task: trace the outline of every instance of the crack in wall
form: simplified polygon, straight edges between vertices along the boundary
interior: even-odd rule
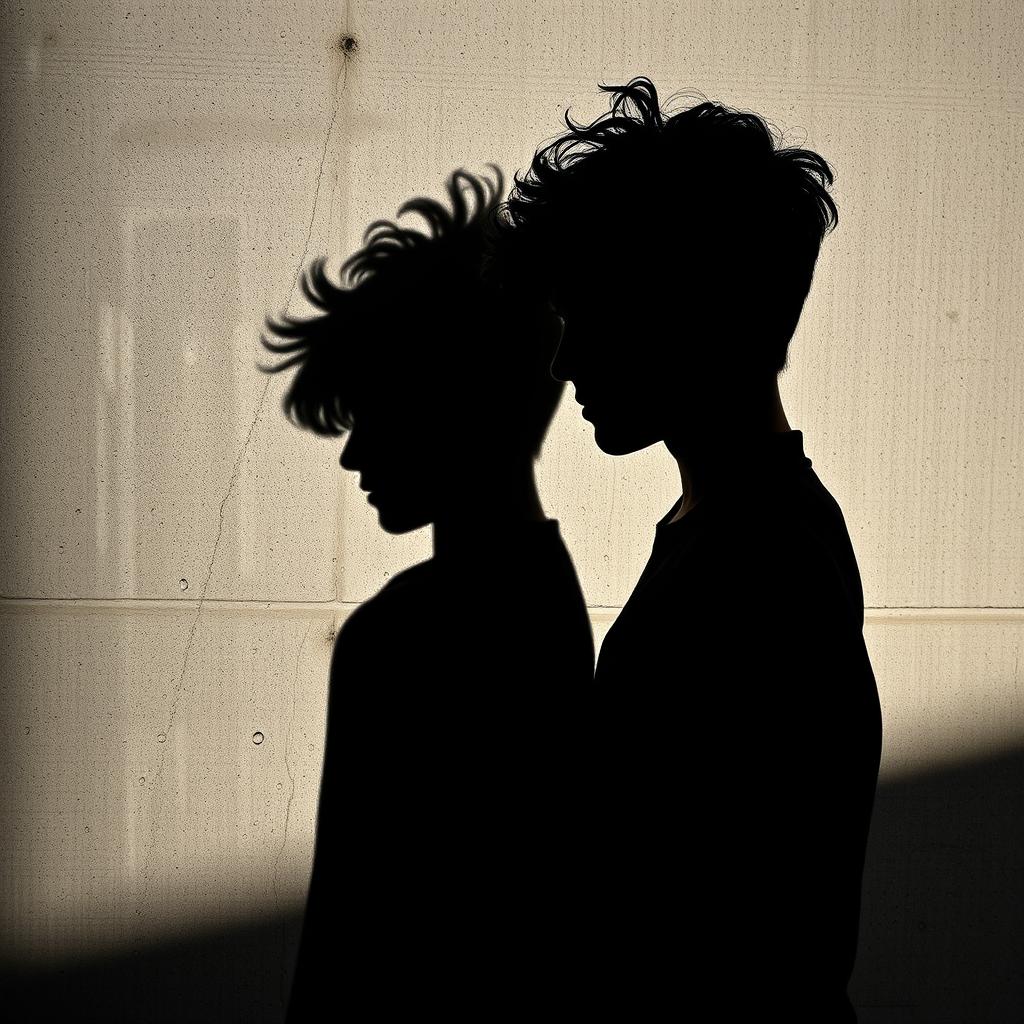
[[[234,464],[225,494],[219,505],[217,532],[208,564],[206,576],[186,643],[182,663],[169,709],[167,726],[164,730],[165,738],[169,742],[177,708],[185,690],[184,681],[189,659],[223,531],[225,506],[232,494],[239,475],[241,465],[264,407],[271,380],[268,376],[259,397],[251,424]],[[301,255],[284,308],[288,308],[294,295],[307,255],[317,210],[324,167],[341,100],[346,88],[351,49],[342,49],[342,66],[336,76],[331,118],[326,132],[318,169],[311,214]],[[146,786],[156,794],[158,803],[154,810],[150,828],[150,837],[143,863],[142,876],[143,889],[148,888],[149,870],[162,808],[158,784],[162,778],[166,757],[167,743],[162,743],[152,781]],[[346,2],[345,21],[347,39],[348,6]],[[141,912],[136,906],[136,916]]]
[[[277,913],[284,919],[285,914],[280,906],[280,899],[278,885],[279,867],[287,842],[291,808],[295,790],[295,781],[289,758],[292,725],[294,720],[299,670],[302,651],[313,625],[310,621],[300,642],[296,657],[295,671],[293,677],[291,711],[286,731],[284,750],[284,762],[290,785],[281,845],[275,859],[273,878],[274,900]],[[283,1007],[288,1005],[287,936],[283,930],[282,935],[281,982],[280,991]]]
[[[296,655],[295,671],[293,677],[291,710],[286,730],[284,753],[284,762],[290,785],[283,831],[282,841],[275,859],[273,882],[275,905],[279,904],[279,895],[278,882],[280,861],[287,843],[290,812],[295,790],[295,780],[291,768],[289,757],[292,724],[295,716],[296,694],[302,650],[308,638],[313,623],[311,621],[307,626]],[[278,912],[282,908],[277,906]]]

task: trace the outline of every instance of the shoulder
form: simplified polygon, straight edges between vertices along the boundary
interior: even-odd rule
[[[729,621],[742,625],[746,636],[770,641],[794,628],[807,631],[837,628],[856,619],[843,572],[828,538],[797,519],[749,511],[744,516],[728,516],[707,525],[674,563],[665,567],[673,583],[657,587],[685,616],[693,642],[717,642]]]
[[[408,631],[409,623],[422,618],[425,612],[435,606],[433,599],[435,588],[432,562],[420,562],[398,573],[375,594],[350,611],[338,632],[332,657],[332,675],[336,663],[342,660],[351,661],[371,653],[380,653],[383,644]]]
[[[350,615],[346,621],[360,626],[382,614],[390,614],[395,607],[410,602],[421,601],[436,588],[439,575],[435,561],[431,559],[417,563],[395,574],[381,588],[378,592],[361,603]]]

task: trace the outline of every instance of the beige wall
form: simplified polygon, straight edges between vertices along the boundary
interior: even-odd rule
[[[414,194],[436,194],[453,167],[523,169],[537,143],[558,133],[566,106],[587,120],[608,107],[595,85],[648,73],[665,98],[683,88],[763,114],[834,165],[841,225],[827,240],[780,390],[818,473],[843,507],[863,574],[870,648],[886,718],[881,802],[866,875],[864,939],[854,992],[863,1021],[1010,1020],[1021,989],[1005,958],[1024,954],[1009,908],[1021,906],[1015,789],[1024,737],[1021,649],[1024,644],[1024,353],[1024,219],[1021,215],[1024,5],[1006,2],[510,3],[186,0],[166,5],[90,0],[72,4],[3,0],[0,47],[3,99],[2,557],[0,561],[3,733],[2,949],[9,963],[53,965],[211,928],[294,920],[308,879],[331,641],[343,617],[398,569],[428,554],[429,534],[389,537],[337,463],[342,444],[290,428],[278,409],[288,378],[256,374],[263,314],[307,311],[293,284],[299,267],[328,252],[332,274],[368,224]],[[643,566],[658,518],[677,495],[678,478],[664,451],[604,457],[568,398],[558,413],[539,471],[545,508],[561,522],[601,638]],[[292,925],[248,981],[249,1019],[279,1019]],[[238,1006],[227,953],[216,997]],[[959,831],[961,804],[980,817],[983,838]],[[171,1012],[138,996],[137,1020]],[[745,608],[740,594],[728,609],[741,636]],[[335,45],[346,31],[359,43],[350,60]],[[972,967],[978,942],[993,954]]]

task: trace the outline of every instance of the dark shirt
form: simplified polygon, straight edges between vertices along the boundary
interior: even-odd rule
[[[331,668],[325,752],[313,869],[288,1020],[405,1018],[394,1013],[442,1011],[445,1019],[481,1020],[528,1006],[527,976],[539,984],[552,967],[534,939],[558,913],[564,763],[585,694],[593,686],[594,648],[584,600],[556,519],[501,527],[486,548],[433,558],[403,571],[349,616],[337,638]]]
[[[801,430],[769,435],[735,456],[702,500],[674,523],[679,500],[657,524],[651,556],[630,598],[606,636],[597,660],[591,758],[600,782],[591,843],[600,851],[590,984],[607,1006],[684,1008],[709,1001],[722,1020],[853,1021],[856,1017],[845,993],[857,944],[861,877],[881,749],[881,716],[875,680],[863,639],[863,596],[859,571],[841,510],[804,455]]]

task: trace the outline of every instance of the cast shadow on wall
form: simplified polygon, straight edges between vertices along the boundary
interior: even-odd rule
[[[862,923],[857,963],[849,990],[861,1024],[950,1024],[969,1020],[978,1024],[1016,1024],[1024,997],[1024,874],[1021,870],[1024,830],[1019,798],[1024,789],[1023,749],[909,779],[879,784],[864,874]],[[182,936],[116,956],[83,957],[58,968],[17,973],[5,964],[3,1006],[8,1020],[135,1022],[282,1022],[303,920],[294,915],[188,937]]]

